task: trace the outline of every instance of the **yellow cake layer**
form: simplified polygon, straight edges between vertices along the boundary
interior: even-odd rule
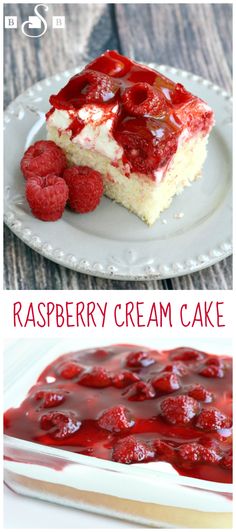
[[[117,167],[113,166],[108,158],[92,150],[87,150],[72,142],[67,133],[58,133],[57,127],[48,125],[48,139],[52,140],[63,149],[66,154],[69,164],[86,165],[98,171],[102,174],[104,182],[104,189],[105,195],[128,209],[137,215],[145,222],[149,225],[153,225],[162,212],[169,207],[175,195],[181,193],[182,189],[192,183],[195,179],[201,175],[201,171],[207,154],[206,148],[208,136],[196,136],[180,145],[163,179],[159,184],[149,179],[145,176],[135,173],[131,173],[129,177],[124,175],[122,164]]]
[[[176,507],[126,499],[118,497],[95,492],[82,490],[60,484],[56,484],[36,479],[28,478],[24,476],[8,472],[6,480],[9,484],[11,488],[20,493],[29,495],[59,503],[83,509],[132,521],[154,527],[166,525],[179,528],[232,528],[232,514],[229,512],[214,512],[200,511],[193,509]]]

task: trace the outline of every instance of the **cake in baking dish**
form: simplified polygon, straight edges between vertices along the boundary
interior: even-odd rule
[[[224,355],[213,355],[191,348],[183,347],[162,351],[123,344],[68,353],[50,361],[28,393],[17,399],[17,404],[6,412],[4,418],[4,432],[11,439],[5,450],[6,483],[17,492],[76,507],[123,518],[152,526],[199,528],[228,528],[232,527],[231,502],[232,480],[232,358]]]
[[[100,172],[103,177],[105,195],[119,203],[137,215],[150,226],[156,221],[163,210],[169,207],[174,196],[180,192],[200,175],[206,157],[208,137],[214,122],[213,111],[204,101],[186,90],[182,84],[174,82],[155,70],[131,60],[115,51],[107,51],[85,67],[83,71],[72,77],[59,93],[50,97],[51,108],[46,116],[47,122],[48,138],[54,141],[64,150],[69,164],[84,165]]]

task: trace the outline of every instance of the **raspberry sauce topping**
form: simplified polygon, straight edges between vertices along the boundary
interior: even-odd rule
[[[20,406],[5,413],[5,433],[14,437],[95,457],[127,464],[145,462],[167,461],[182,475],[213,481],[232,483],[232,413],[231,409],[232,359],[226,356],[214,356],[189,348],[180,348],[169,351],[156,351],[136,346],[121,345],[100,349],[80,351],[61,356],[45,369]],[[225,373],[205,375],[204,368],[222,367]]]
[[[83,121],[78,120],[78,130],[76,119],[78,111],[85,105],[100,105],[107,120],[111,115],[111,108],[117,105],[116,118],[112,132],[115,139],[123,149],[123,163],[129,165],[131,171],[143,173],[155,179],[154,171],[167,166],[177,149],[178,139],[183,129],[188,128],[189,135],[200,132],[206,134],[213,125],[213,113],[201,100],[190,93],[179,83],[175,83],[149,67],[139,64],[119,54],[115,51],[107,51],[88,65],[81,73],[76,74],[58,94],[50,96],[50,102],[54,109],[67,110],[73,122],[68,128],[72,138],[79,134],[83,126]],[[51,114],[51,110],[46,115],[48,119]]]

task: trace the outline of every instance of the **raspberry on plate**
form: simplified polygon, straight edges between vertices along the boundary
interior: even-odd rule
[[[128,429],[132,427],[135,423],[131,416],[131,415],[128,409],[121,405],[120,405],[110,408],[103,412],[102,416],[98,419],[98,425],[102,428],[112,432],[120,432]]]
[[[194,399],[185,395],[180,395],[173,397],[169,397],[163,400],[160,406],[163,417],[171,424],[184,425],[190,422],[195,416],[199,410],[199,403]]]
[[[92,169],[87,166],[73,166],[65,170],[63,176],[69,188],[69,205],[72,210],[79,213],[86,213],[95,210],[99,203],[103,193],[103,182],[101,174]]]
[[[68,188],[64,180],[54,174],[50,174],[42,177],[38,176],[35,176],[27,180],[26,185],[26,197],[32,212],[35,217],[45,221],[57,221],[63,214],[68,197]]]
[[[114,447],[113,452],[112,459],[116,462],[124,463],[126,464],[142,462],[152,458],[154,455],[154,453],[150,447],[144,442],[139,440],[133,436],[129,436],[122,439],[117,442]]]
[[[66,157],[62,149],[59,147],[52,141],[46,141],[42,140],[36,142],[31,146],[27,150],[24,155],[21,161],[21,170],[23,174],[26,179],[36,176],[45,176],[52,173],[58,176],[61,176],[67,165]]]

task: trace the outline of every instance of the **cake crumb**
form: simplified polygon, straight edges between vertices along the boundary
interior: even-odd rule
[[[184,213],[182,212],[178,212],[180,213],[175,213],[174,216],[175,219],[180,219],[184,217]]]
[[[162,224],[166,225],[167,224],[167,220],[166,219],[162,219]]]

